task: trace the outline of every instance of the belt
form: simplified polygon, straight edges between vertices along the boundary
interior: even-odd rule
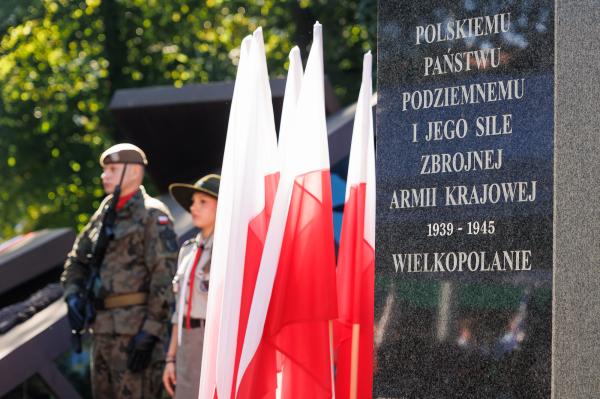
[[[191,318],[190,319],[190,327],[193,328],[197,328],[204,327],[205,325],[205,319]]]
[[[116,295],[112,295],[107,297],[100,301],[100,309],[106,310],[116,308],[138,305],[146,304],[148,296],[148,294],[144,292],[138,292],[134,293],[122,294]]]

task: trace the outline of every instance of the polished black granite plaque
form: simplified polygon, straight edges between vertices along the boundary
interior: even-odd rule
[[[413,2],[380,0],[378,26],[377,184],[377,205],[374,398],[545,398],[550,397],[552,293],[554,18],[553,0],[478,0]]]

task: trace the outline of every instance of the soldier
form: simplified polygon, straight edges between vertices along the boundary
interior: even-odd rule
[[[177,298],[177,307],[172,319],[173,326],[170,345],[167,352],[165,369],[163,373],[163,383],[168,393],[178,399],[194,398],[198,397],[207,306],[212,247],[219,187],[220,183],[220,175],[210,174],[200,179],[193,185],[177,183],[170,185],[169,189],[172,196],[182,207],[190,212],[194,226],[201,230],[196,237],[185,242],[180,251],[176,276],[173,281],[173,290]]]
[[[99,159],[103,168],[102,181],[107,196],[77,239],[67,259],[62,278],[68,310],[68,318],[73,331],[81,331],[90,323],[92,336],[91,373],[93,398],[158,398],[162,395],[161,376],[164,363],[163,352],[171,310],[174,304],[171,283],[175,271],[178,248],[170,214],[163,203],[147,195],[142,184],[147,158],[141,149],[131,144],[118,144],[105,151]],[[106,213],[110,211],[110,202],[118,185],[121,193],[116,208],[113,231],[96,274],[92,274],[90,265]],[[89,320],[86,301],[89,297],[84,291],[93,285],[95,319]],[[91,274],[95,281],[87,284]]]

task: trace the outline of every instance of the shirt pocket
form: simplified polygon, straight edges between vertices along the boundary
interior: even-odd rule
[[[196,271],[196,274],[194,284],[194,291],[197,293],[206,293],[208,292],[209,284],[209,277],[210,277],[209,273],[204,273],[200,267],[198,267]]]

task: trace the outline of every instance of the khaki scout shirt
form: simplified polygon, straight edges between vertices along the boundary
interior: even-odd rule
[[[173,324],[177,324],[180,327],[188,305],[190,278],[192,268],[199,245],[203,244],[204,247],[195,271],[194,287],[194,291],[192,295],[192,303],[191,318],[202,319],[206,318],[208,295],[205,283],[209,282],[211,257],[213,241],[213,234],[205,239],[199,233],[196,238],[186,241],[182,246],[179,254],[177,272],[173,282],[173,290],[175,294],[177,303],[176,310],[171,320]]]
[[[142,329],[151,334],[160,337],[166,336],[167,325],[174,302],[171,286],[177,259],[177,245],[171,217],[165,205],[161,202],[147,195],[142,186],[117,214],[113,239],[109,242],[100,270],[101,287],[98,300],[113,295],[141,292],[148,293],[148,299],[146,304],[97,311],[96,318],[92,326],[93,332],[97,334],[136,334]],[[83,290],[90,272],[86,254],[90,253],[99,230],[106,204],[113,196],[108,196],[85,228],[78,236],[72,250],[68,255],[61,281],[65,288],[65,295]]]

